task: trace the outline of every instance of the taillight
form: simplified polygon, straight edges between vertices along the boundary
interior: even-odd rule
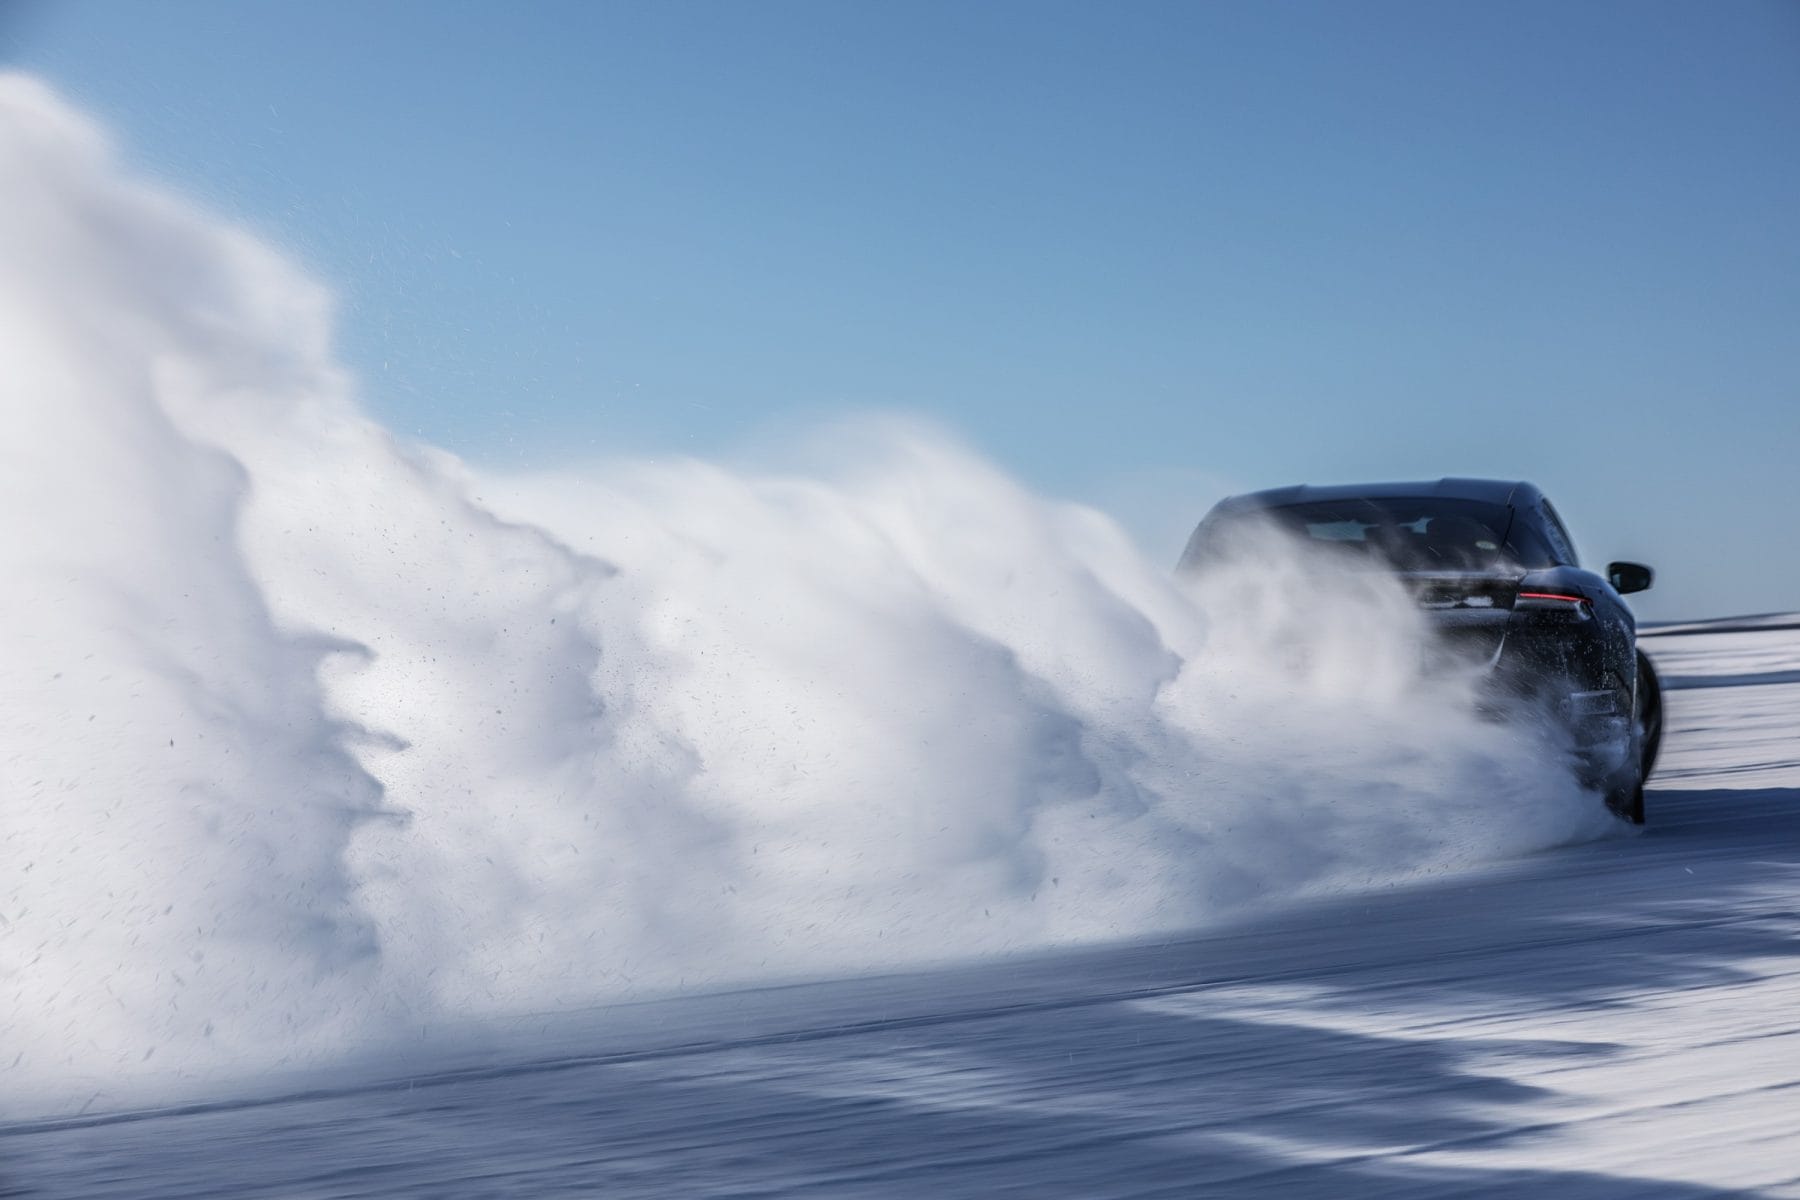
[[[1534,591],[1522,591],[1516,594],[1514,610],[1531,610],[1576,613],[1585,611],[1591,603],[1587,598],[1578,594]]]

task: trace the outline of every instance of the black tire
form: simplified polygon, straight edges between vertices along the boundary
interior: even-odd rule
[[[1636,653],[1638,675],[1635,719],[1639,741],[1640,784],[1647,781],[1655,765],[1659,752],[1663,729],[1662,693],[1659,678],[1652,663],[1639,649]]]
[[[1660,682],[1649,659],[1639,650],[1637,654],[1637,680],[1635,689],[1632,737],[1636,767],[1632,778],[1609,789],[1606,800],[1608,807],[1628,822],[1640,826],[1646,823],[1645,785],[1656,762],[1662,735],[1662,707]]]
[[[1641,783],[1617,787],[1609,791],[1606,801],[1608,807],[1621,818],[1634,825],[1643,826],[1646,820],[1644,789]]]

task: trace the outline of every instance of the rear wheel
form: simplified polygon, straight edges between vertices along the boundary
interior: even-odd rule
[[[1606,802],[1609,808],[1623,819],[1635,825],[1645,825],[1646,817],[1643,783],[1639,782],[1629,785],[1623,785],[1609,791]]]
[[[1639,650],[1637,654],[1637,679],[1634,691],[1632,730],[1632,757],[1634,768],[1631,779],[1621,781],[1607,792],[1607,806],[1631,824],[1642,825],[1646,822],[1644,787],[1657,758],[1662,734],[1662,711],[1660,682],[1648,658]]]
[[[1663,719],[1660,680],[1650,661],[1640,649],[1637,653],[1637,683],[1634,722],[1639,742],[1640,782],[1647,781],[1656,762],[1662,737]]]

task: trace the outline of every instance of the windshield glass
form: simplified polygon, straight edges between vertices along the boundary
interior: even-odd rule
[[[1309,503],[1268,509],[1262,515],[1287,530],[1334,549],[1377,556],[1404,570],[1483,570],[1507,561],[1505,546],[1511,512],[1504,506],[1472,501],[1428,497],[1424,498],[1364,498]]]
[[[1254,550],[1256,530],[1272,525],[1319,548],[1378,560],[1382,565],[1408,571],[1487,571],[1516,565],[1507,541],[1513,513],[1507,506],[1470,500],[1384,497],[1322,501],[1268,508],[1224,508],[1213,511],[1196,531],[1182,559],[1183,570]]]

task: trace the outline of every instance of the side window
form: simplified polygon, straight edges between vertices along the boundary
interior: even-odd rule
[[[1574,548],[1573,542],[1554,507],[1546,500],[1542,507],[1544,518],[1544,531],[1559,562],[1572,566],[1579,566],[1579,561]]]

